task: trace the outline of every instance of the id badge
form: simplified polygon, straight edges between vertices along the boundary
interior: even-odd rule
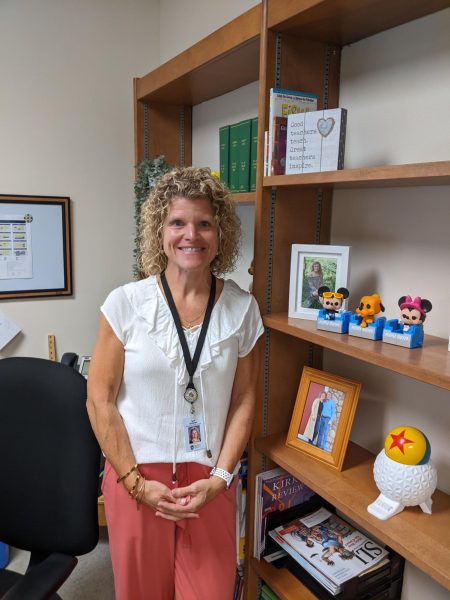
[[[183,425],[185,445],[185,450],[189,452],[205,449],[205,437],[203,417],[195,417],[191,418],[187,417],[183,419]]]

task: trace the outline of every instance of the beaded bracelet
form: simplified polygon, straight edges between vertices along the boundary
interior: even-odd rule
[[[123,481],[133,472],[138,468],[138,464],[135,464],[127,473],[119,477],[118,476],[117,483],[119,483]]]

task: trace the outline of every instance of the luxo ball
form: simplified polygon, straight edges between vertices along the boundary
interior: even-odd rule
[[[402,511],[405,506],[412,506],[419,505],[423,511],[431,515],[432,495],[436,487],[437,481],[437,472],[430,459],[431,449],[427,437],[418,429],[408,426],[400,426],[391,430],[385,440],[384,448],[377,456],[374,466],[374,479],[381,493],[375,501],[368,506],[368,511],[375,516],[384,520]]]

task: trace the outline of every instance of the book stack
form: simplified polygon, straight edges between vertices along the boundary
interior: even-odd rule
[[[220,127],[219,132],[219,146],[220,180],[234,193],[242,193],[256,190],[256,167],[258,118],[244,120],[237,123]]]
[[[317,97],[315,94],[278,88],[271,88],[269,96],[269,128],[267,138],[267,146],[265,142],[264,175],[280,175],[285,173],[286,144],[288,116],[317,110]]]
[[[319,172],[343,169],[347,113],[346,109],[338,108],[337,109],[323,110],[300,114],[290,114],[287,121],[286,158],[285,174]]]
[[[279,526],[269,532],[270,537],[286,552],[311,576],[325,588],[329,593],[335,596],[341,592],[345,583],[355,578],[362,577],[370,572],[383,568],[389,561],[388,550],[324,507],[321,507],[311,513]]]
[[[280,467],[260,473],[256,476],[255,491],[255,515],[254,538],[254,556],[259,559],[262,555],[265,549],[267,529],[267,522],[268,516],[277,511],[284,511],[307,501],[314,495],[313,491],[286,471]]]
[[[243,573],[237,570],[236,572],[235,581],[232,600],[242,600],[243,594],[243,590],[244,582]]]

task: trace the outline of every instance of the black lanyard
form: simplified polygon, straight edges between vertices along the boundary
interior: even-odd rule
[[[185,400],[191,404],[191,414],[195,413],[193,405],[198,398],[198,393],[193,382],[193,377],[195,373],[204,343],[214,303],[216,291],[216,277],[211,272],[211,282],[209,298],[205,314],[200,333],[192,360],[189,349],[178,312],[164,272],[160,275],[162,285],[166,296],[167,301],[175,323],[180,341],[187,370],[190,378],[184,393]]]

